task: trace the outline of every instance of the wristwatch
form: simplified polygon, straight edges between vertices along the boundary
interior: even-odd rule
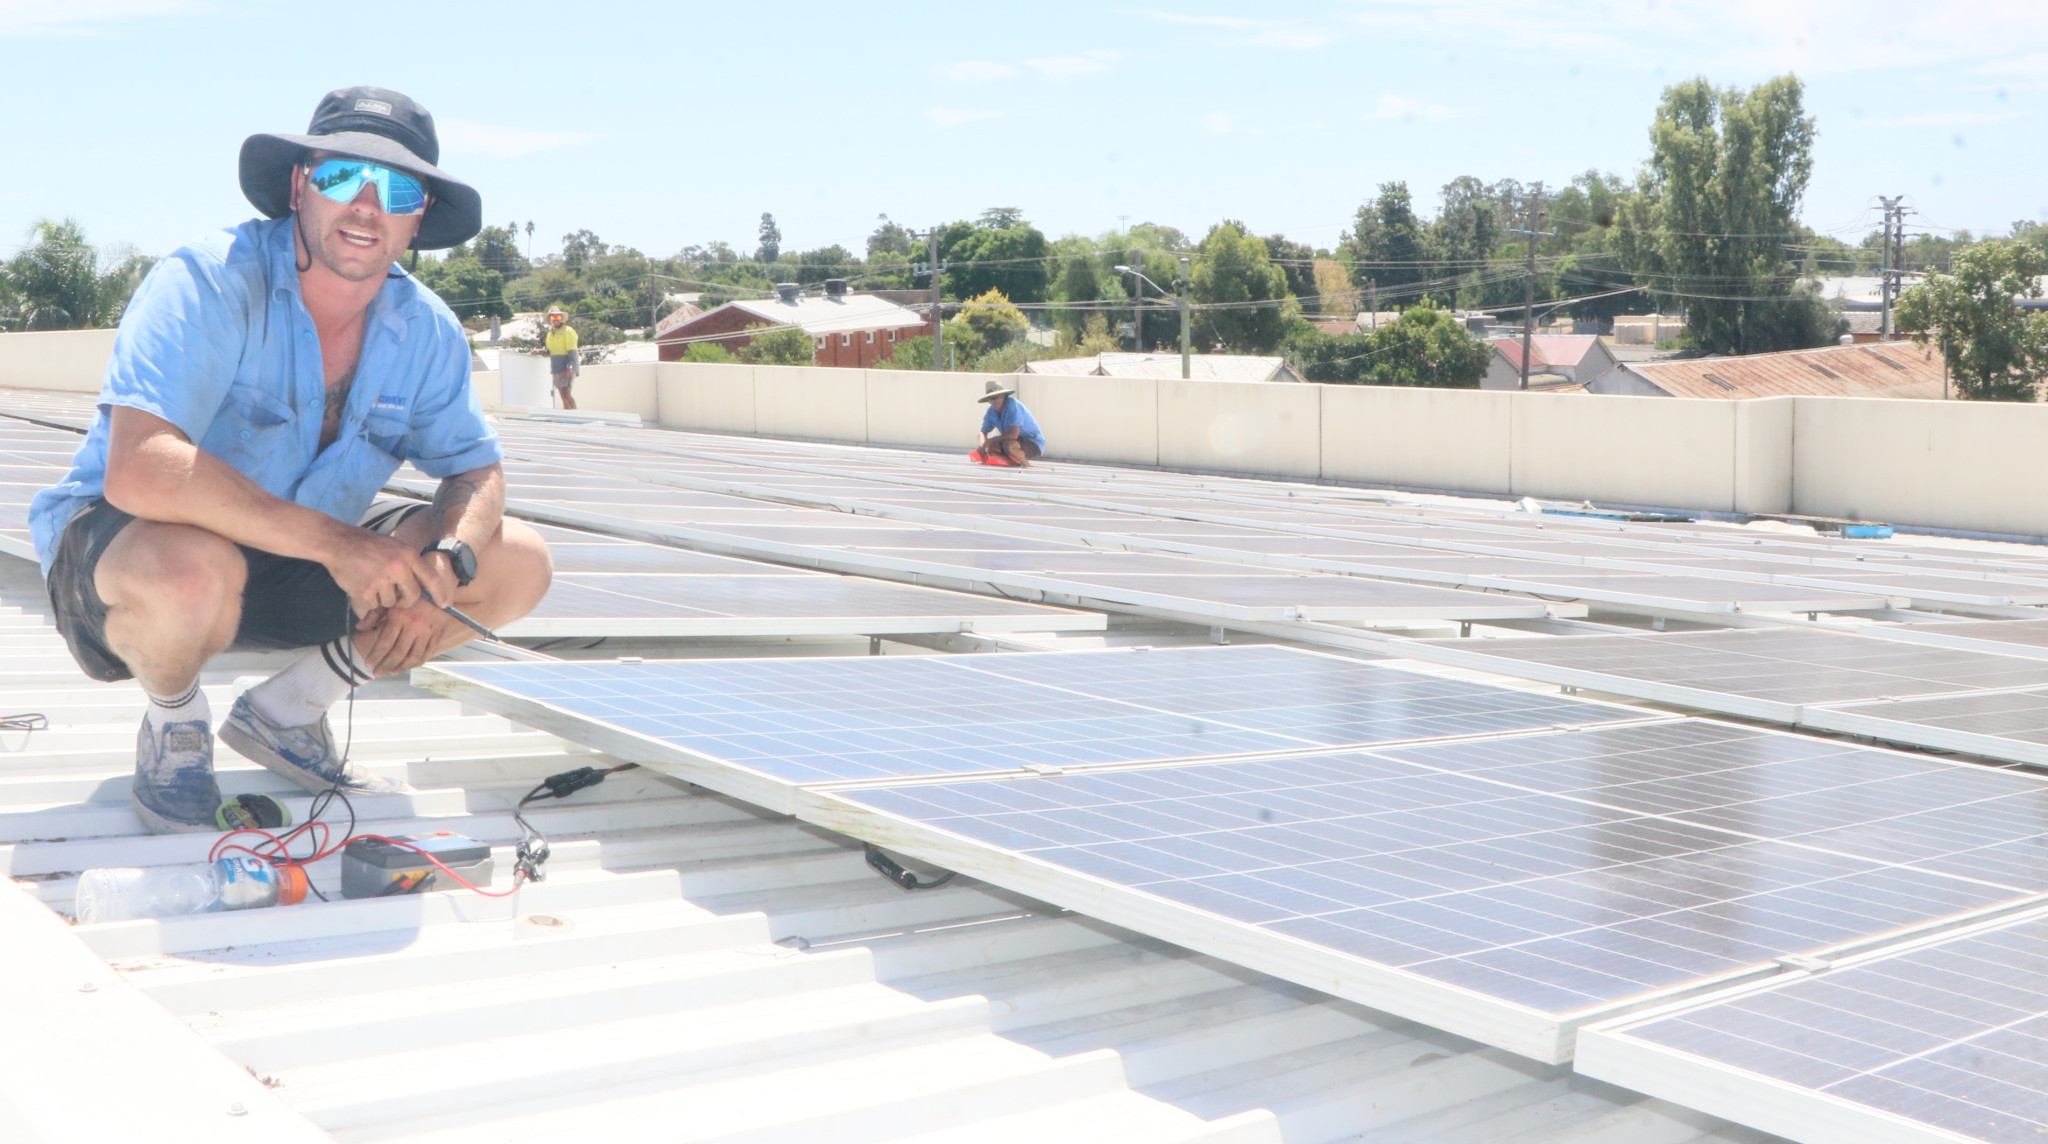
[[[475,551],[466,542],[455,538],[444,538],[428,546],[421,551],[422,556],[438,552],[448,554],[459,586],[466,587],[475,579],[478,567]]]

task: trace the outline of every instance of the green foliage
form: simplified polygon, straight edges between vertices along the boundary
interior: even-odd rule
[[[1289,327],[1288,356],[1310,381],[1446,388],[1478,388],[1492,359],[1492,348],[1468,332],[1451,314],[1426,302],[1407,310],[1396,320],[1367,335],[1323,335],[1303,320]]]
[[[1192,321],[1194,343],[1203,347],[1220,346],[1233,353],[1270,353],[1286,331],[1287,308],[1273,304],[1289,296],[1283,271],[1271,264],[1266,240],[1250,234],[1242,223],[1227,220],[1213,227],[1202,243],[1187,290],[1197,305],[1220,308],[1195,310]]]
[[[1912,331],[1917,345],[1938,340],[1960,396],[1977,400],[2034,401],[2041,383],[2048,378],[2048,314],[2018,310],[2015,299],[2040,297],[2038,277],[2048,271],[2048,253],[2030,241],[1993,239],[1962,248],[1954,254],[1952,274],[1934,272],[1902,294],[1896,314],[1900,329]]]
[[[1309,245],[1288,240],[1283,235],[1275,234],[1263,238],[1269,257],[1283,275],[1287,293],[1295,298],[1300,310],[1307,313],[1321,312],[1321,291],[1315,275],[1315,262],[1318,252]]]
[[[912,242],[909,230],[892,221],[886,214],[878,214],[879,225],[868,237],[866,243],[867,257],[871,260],[887,255],[900,255],[906,263],[909,259]]]
[[[1798,267],[1790,263],[1787,246],[1805,237],[1796,217],[1810,177],[1814,121],[1803,112],[1803,87],[1796,77],[1784,76],[1748,89],[1715,89],[1704,77],[1667,87],[1651,128],[1652,152],[1633,200],[1623,206],[1620,253],[1637,273],[1685,298],[1691,340],[1702,349],[1725,353],[1748,353],[1818,344],[1803,339],[1830,325],[1818,297],[1793,292]],[[1786,307],[1808,311],[1802,315],[1783,313]]]
[[[740,360],[724,347],[710,342],[696,342],[688,345],[680,360],[686,362],[720,364],[736,363]]]
[[[532,266],[520,250],[520,230],[516,223],[503,227],[485,226],[471,242],[450,249],[443,256],[444,260],[471,257],[486,268],[498,272],[506,282],[531,272]],[[578,234],[589,234],[586,230]]]
[[[737,355],[740,361],[750,364],[791,365],[809,365],[814,363],[814,344],[811,336],[798,326],[771,327],[765,324],[755,324],[746,327],[746,331],[755,331],[749,345],[739,348]]]
[[[941,256],[950,263],[961,263],[945,273],[945,295],[954,298],[969,298],[997,289],[1008,299],[1020,303],[1045,302],[1050,275],[1046,261],[1051,250],[1043,233],[1031,226],[1013,208],[993,208],[973,224],[955,223],[943,230],[938,244]]]
[[[897,343],[891,356],[874,362],[870,368],[929,371],[933,369],[933,340],[929,335],[905,340]]]
[[[1010,374],[1019,372],[1025,362],[1071,356],[1070,351],[1019,340],[999,349],[983,353],[974,360],[971,368],[976,372]]]
[[[1423,227],[1413,211],[1412,198],[1404,181],[1381,183],[1377,200],[1359,207],[1344,252],[1353,263],[1351,271],[1353,283],[1363,290],[1373,281],[1383,290],[1392,290],[1426,281],[1428,273]]]
[[[948,323],[949,328],[962,327],[972,331],[982,347],[981,352],[999,350],[1024,340],[1031,327],[1027,318],[1001,291],[993,289],[965,301],[958,315]]]
[[[757,258],[764,263],[775,263],[779,256],[782,235],[771,213],[763,211],[758,232],[759,244]]]
[[[1107,319],[1101,312],[1092,312],[1087,315],[1082,324],[1082,335],[1078,340],[1074,356],[1090,356],[1098,354],[1119,352],[1122,344],[1109,332]]]
[[[130,296],[155,260],[123,250],[103,252],[91,246],[76,220],[53,221],[45,219],[30,228],[28,245],[0,268],[0,329],[37,331],[109,327],[117,324]]]
[[[439,296],[465,325],[494,317],[508,319],[514,316],[514,311],[506,299],[504,277],[497,271],[489,268],[472,255],[421,261],[414,273],[419,282]]]

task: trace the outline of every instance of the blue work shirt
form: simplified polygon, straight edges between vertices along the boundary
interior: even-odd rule
[[[46,575],[66,523],[104,490],[112,408],[120,405],[156,415],[271,494],[354,524],[401,463],[407,462],[440,479],[497,463],[502,456],[495,432],[486,421],[470,381],[470,349],[459,323],[441,299],[409,277],[387,278],[367,311],[361,353],[337,437],[324,451],[319,441],[325,406],[322,354],[313,320],[303,304],[295,261],[293,218],[253,220],[175,252],[153,267],[124,312],[98,400],[98,413],[65,481],[36,495],[29,512],[34,545]]]
[[[999,437],[1013,427],[1019,429],[1019,439],[1030,443],[1042,453],[1045,449],[1045,440],[1039,427],[1029,410],[1013,395],[1004,398],[1002,410],[998,411],[994,402],[989,402],[980,429],[981,433]]]

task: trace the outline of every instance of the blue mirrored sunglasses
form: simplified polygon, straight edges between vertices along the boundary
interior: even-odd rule
[[[314,188],[336,203],[347,204],[354,201],[366,183],[376,185],[383,212],[400,216],[422,213],[427,207],[427,192],[422,182],[415,176],[378,164],[356,159],[330,158],[308,165],[309,179]]]

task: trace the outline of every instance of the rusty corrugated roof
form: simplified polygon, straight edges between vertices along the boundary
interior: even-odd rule
[[[1922,349],[1909,342],[1892,342],[1737,356],[1640,363],[1628,367],[1672,396],[1733,399],[1793,395],[1940,399],[1943,395],[1943,363],[1932,347]]]

